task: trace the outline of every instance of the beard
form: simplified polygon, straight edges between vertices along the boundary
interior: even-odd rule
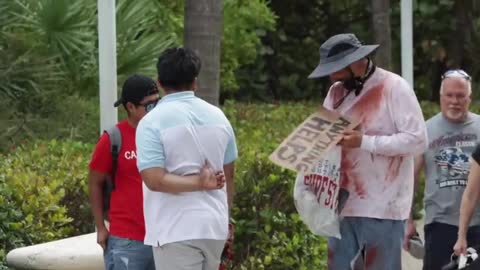
[[[458,121],[463,120],[466,114],[466,112],[460,110],[454,109],[447,109],[445,112],[446,117],[454,121]]]

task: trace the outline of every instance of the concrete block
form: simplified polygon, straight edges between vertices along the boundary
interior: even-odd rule
[[[92,233],[64,239],[40,244],[31,246],[14,249],[8,253],[6,258],[8,266],[18,269],[69,270],[104,270],[103,257],[103,250],[96,242],[96,233]]]

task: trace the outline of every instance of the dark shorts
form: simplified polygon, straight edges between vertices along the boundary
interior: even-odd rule
[[[457,240],[458,230],[457,226],[441,223],[434,222],[424,226],[425,238],[425,253],[423,270],[438,270],[449,263],[453,252],[453,248]],[[467,238],[468,246],[480,246],[480,226],[473,226],[469,228]]]

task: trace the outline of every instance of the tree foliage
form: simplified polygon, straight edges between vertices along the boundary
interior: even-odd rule
[[[462,68],[468,72],[473,78],[473,92],[478,89],[477,84],[480,75],[479,60],[475,56],[479,54],[480,36],[480,2],[473,0],[465,0],[457,1],[441,0],[439,1],[417,1],[414,12],[414,33],[415,59],[414,59],[417,94],[423,99],[438,100],[438,91],[440,84],[440,76],[447,69],[458,68]]]
[[[0,2],[0,81],[0,103],[5,106],[0,107],[0,122],[7,132],[0,133],[0,148],[5,149],[5,145],[27,138],[60,138],[64,137],[79,138],[78,128],[70,116],[87,113],[98,114],[98,109],[89,105],[98,105],[98,50],[96,0],[88,0],[73,3],[67,0],[14,0]],[[142,73],[152,77],[156,76],[155,64],[160,51],[174,44],[181,45],[183,37],[183,1],[150,0],[133,1],[118,0],[116,16],[117,48],[117,75],[119,87],[131,73]],[[256,57],[256,50],[261,42],[260,37],[268,30],[273,30],[275,17],[268,7],[265,0],[244,1],[240,0],[224,0],[225,21],[222,40],[221,65],[221,87],[224,92],[233,92],[240,89],[234,72],[241,66],[253,62]],[[94,141],[96,135],[80,139]],[[44,125],[51,127],[55,124],[56,128],[47,129]],[[90,124],[98,127],[98,121]],[[71,133],[63,132],[69,129]]]
[[[277,17],[268,6],[268,1],[264,0],[223,0],[223,29],[221,45],[221,60],[220,71],[221,83],[220,87],[223,95],[237,92],[240,88],[236,75],[236,71],[241,67],[253,63],[256,59],[262,44],[261,38],[265,36],[268,31],[275,31],[275,25]],[[165,8],[170,8],[172,11],[169,18],[175,24],[170,25],[170,30],[177,33],[176,44],[182,44],[183,22],[184,17],[183,10],[184,10],[183,1],[171,1],[177,3],[168,5],[164,4]],[[162,2],[165,0],[156,0]]]
[[[0,145],[3,149],[10,143],[35,137],[40,138],[78,138],[78,127],[71,117],[71,113],[77,114],[80,118],[92,113],[98,115],[98,108],[90,106],[98,104],[98,50],[96,1],[90,0],[73,3],[67,0],[15,0],[0,2],[0,77],[3,83],[0,87],[0,123],[6,130],[0,134]],[[129,75],[138,72],[153,76],[155,69],[154,63],[159,52],[172,44],[175,36],[157,27],[157,9],[162,8],[152,1],[141,2],[121,0],[117,2],[117,44],[118,64],[117,68],[119,83]],[[96,136],[81,139],[95,140]],[[98,126],[98,121],[88,124]]]
[[[242,91],[234,95],[235,99],[248,100],[303,100],[325,95],[330,83],[327,79],[309,80],[306,78],[319,62],[319,47],[329,37],[335,34],[353,32],[365,43],[375,44],[375,38],[371,23],[376,14],[372,14],[371,1],[345,0],[332,1],[324,0],[307,1],[305,0],[291,1],[271,0],[268,5],[278,17],[275,31],[270,31],[262,40],[262,45],[255,63],[241,68],[237,75]],[[474,79],[473,89],[478,89],[476,85],[480,76],[480,61],[474,56],[479,54],[480,42],[480,2],[472,0],[453,1],[449,0],[424,0],[414,2],[413,9],[414,29],[413,29],[415,88],[418,98],[437,101],[441,75],[448,68],[464,68]],[[389,11],[391,34],[391,70],[401,75],[401,48],[400,1],[390,1]]]

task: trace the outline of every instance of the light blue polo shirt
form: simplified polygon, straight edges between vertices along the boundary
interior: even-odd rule
[[[137,164],[139,171],[156,167],[164,168],[168,172],[178,175],[197,174],[207,159],[214,171],[223,170],[223,165],[233,162],[238,156],[234,133],[230,123],[220,109],[194,96],[193,91],[183,91],[177,93],[169,94],[162,98],[155,108],[140,121],[136,132]],[[144,209],[146,232],[145,243],[154,246],[162,245],[166,243],[197,239],[211,239],[222,240],[226,239],[228,232],[228,210],[226,188],[210,191],[176,193],[152,192],[143,184]]]

